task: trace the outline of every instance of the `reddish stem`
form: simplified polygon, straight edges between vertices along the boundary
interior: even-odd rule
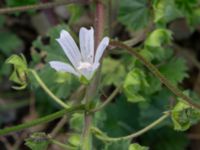
[[[96,3],[96,8],[94,24],[95,28],[95,51],[97,47],[103,35],[104,27],[104,6],[102,2],[98,1]],[[92,123],[93,117],[92,115],[85,112],[84,124],[83,135],[82,146],[82,150],[92,150],[92,137],[90,131],[90,130]],[[94,97],[95,96],[98,85],[99,77],[100,77],[99,74],[100,73],[98,70],[97,74],[89,86],[86,95],[86,105],[90,103],[91,99],[92,101]]]
[[[104,26],[104,18],[105,20],[104,15],[105,17],[104,11],[105,13],[104,8],[104,6],[102,2],[99,1],[101,0],[98,0],[96,4],[95,21],[94,19],[95,34],[95,49],[96,49],[100,41],[103,36]]]

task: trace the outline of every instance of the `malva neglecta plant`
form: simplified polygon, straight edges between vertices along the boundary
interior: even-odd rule
[[[185,131],[200,120],[200,104],[196,95],[192,91],[186,90],[184,91],[180,84],[187,75],[187,68],[184,59],[174,56],[173,47],[176,43],[173,39],[173,31],[168,28],[168,24],[179,18],[184,18],[189,26],[194,29],[200,22],[200,10],[196,5],[200,3],[198,1],[160,0],[129,0],[119,1],[119,12],[116,20],[132,35],[133,31],[138,31],[132,38],[126,41],[122,41],[115,34],[111,34],[113,24],[110,24],[112,17],[106,18],[106,12],[111,9],[111,5],[115,5],[113,1],[109,0],[73,0],[69,1],[65,1],[44,3],[37,4],[37,2],[27,6],[10,7],[4,9],[0,9],[0,13],[10,13],[24,11],[32,9],[39,9],[52,8],[58,5],[66,5],[74,3],[71,7],[72,13],[71,20],[66,24],[60,24],[50,29],[46,35],[50,38],[48,44],[44,44],[40,36],[32,43],[33,47],[41,50],[41,52],[34,51],[31,55],[31,60],[28,62],[23,54],[16,55],[11,55],[4,63],[11,64],[13,68],[9,79],[16,84],[12,88],[19,90],[28,89],[37,95],[41,92],[40,88],[45,92],[39,99],[39,107],[45,109],[49,109],[50,113],[46,114],[41,111],[45,115],[29,122],[0,129],[0,136],[5,136],[14,132],[22,131],[28,128],[38,125],[48,123],[59,118],[61,118],[52,133],[44,132],[35,132],[25,139],[25,143],[31,150],[46,150],[50,144],[58,145],[61,149],[74,150],[147,150],[151,148],[155,150],[161,150],[158,140],[158,146],[151,147],[150,143],[157,138],[157,134],[168,135],[173,140],[172,144],[166,144],[166,148],[161,146],[165,150],[171,149],[176,150],[181,150],[186,148],[187,141],[181,133],[175,131]],[[73,27],[79,20],[83,12],[84,5],[88,6],[89,11],[92,13],[94,23],[87,27],[83,26],[79,27],[79,35],[78,37]],[[58,141],[55,135],[59,132],[67,132],[65,142]],[[68,120],[69,130],[62,130]],[[41,63],[41,59],[44,59],[43,65],[38,69],[37,64]],[[180,145],[176,147],[175,138],[179,139]],[[44,50],[45,58],[41,58],[41,55]],[[84,4],[76,7],[75,3]],[[45,102],[52,104],[45,106]],[[144,136],[139,140],[140,136]]]

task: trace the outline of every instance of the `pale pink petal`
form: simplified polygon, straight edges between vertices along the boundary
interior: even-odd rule
[[[67,31],[63,30],[62,29],[60,36],[61,37],[57,39],[57,40],[61,46],[68,58],[70,60],[74,67],[77,67],[81,60],[81,55],[79,50],[75,42],[71,36]]]
[[[99,66],[101,64],[98,63],[93,64],[90,68],[86,68],[81,70],[81,74],[88,80],[90,80],[93,76],[95,72]]]
[[[98,63],[100,60],[104,52],[104,51],[109,44],[109,38],[108,37],[104,37],[102,41],[100,43],[98,47],[96,52],[95,57],[94,63]]]
[[[79,35],[81,54],[84,62],[85,61],[91,63],[95,60],[93,60],[94,58],[94,31],[92,27],[91,28],[90,30],[87,29],[83,27],[80,30]]]
[[[92,67],[92,71],[95,72],[99,66],[100,65],[99,62],[95,62],[97,63],[94,63]]]

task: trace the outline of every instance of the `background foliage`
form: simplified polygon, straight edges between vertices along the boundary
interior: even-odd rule
[[[26,72],[27,66],[20,65],[24,60],[20,57],[7,59],[12,54],[16,54],[23,53],[26,57],[28,66],[37,70],[40,76],[49,88],[55,95],[69,103],[75,103],[80,101],[82,97],[75,101],[72,95],[81,85],[78,79],[70,74],[56,72],[50,68],[48,62],[51,60],[59,60],[69,62],[55,39],[59,37],[60,30],[65,29],[71,33],[78,42],[78,31],[81,26],[91,27],[94,9],[94,5],[73,5],[75,4],[50,10],[51,17],[58,23],[50,23],[48,15],[43,11],[34,11],[0,16],[0,67],[1,95],[2,99],[0,102],[8,108],[11,107],[12,111],[8,112],[0,106],[0,126],[3,127],[8,124],[13,124],[27,121],[49,114],[61,108],[51,100],[40,87],[32,76],[28,77],[26,81],[20,74]],[[110,143],[106,143],[94,138],[94,149],[109,150],[145,150],[149,149],[158,150],[175,150],[194,149],[189,135],[195,131],[194,124],[199,128],[198,122],[200,118],[200,111],[193,108],[179,98],[175,96],[165,87],[161,83],[143,64],[128,54],[122,49],[114,49],[112,50],[107,50],[106,56],[103,60],[98,94],[94,99],[94,104],[102,103],[112,92],[115,88],[122,85],[122,90],[105,109],[95,114],[94,124],[109,136],[114,137],[124,136],[133,133],[146,126],[162,115],[164,111],[172,110],[171,117],[152,130],[136,139]],[[200,9],[198,0],[136,0],[110,1],[110,3],[105,0],[106,7],[110,13],[107,20],[105,34],[108,34],[110,38],[115,38],[124,41],[137,38],[141,33],[145,37],[136,44],[130,44],[138,52],[149,61],[155,65],[163,75],[175,85],[182,89],[196,101],[199,101],[198,88],[198,69],[197,65],[192,63],[188,57],[181,57],[185,53],[185,49],[195,49],[188,51],[189,55],[194,53],[196,61],[198,64],[199,52],[194,51],[200,48],[199,43],[192,39],[195,37],[199,40]],[[72,146],[78,146],[80,143],[80,135],[83,125],[83,114],[77,113],[70,116],[68,123],[63,127],[57,138],[62,140]],[[8,0],[0,4],[3,6],[18,6],[38,3],[40,0]],[[40,133],[32,136],[26,140],[26,144],[30,149],[34,150],[38,149],[38,145],[34,143],[39,135],[39,139],[45,135]],[[34,131],[28,130],[26,132],[44,131],[48,134],[59,120],[53,122]],[[23,91],[16,92],[11,89],[11,84],[8,80],[10,74],[10,78],[14,83],[14,88],[23,88],[27,86]],[[39,143],[39,148],[47,148],[49,143],[48,138]],[[14,66],[14,73],[12,66],[4,63],[6,59],[8,63],[13,64],[13,59],[17,59],[20,63]],[[24,144],[19,144],[18,149],[25,149]],[[67,140],[63,136],[66,132],[69,133]],[[38,18],[44,20],[38,25]],[[2,139],[1,144],[6,148],[4,141]],[[40,31],[45,28],[45,33]],[[8,102],[7,99],[13,99]],[[10,104],[16,104],[14,107]],[[53,149],[52,145],[49,149]]]

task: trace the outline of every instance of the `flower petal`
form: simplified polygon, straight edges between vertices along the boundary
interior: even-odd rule
[[[50,61],[49,63],[51,67],[57,71],[66,72],[72,73],[73,74],[79,77],[80,77],[80,74],[76,71],[75,70],[71,65],[58,61]]]
[[[63,30],[62,29],[60,36],[61,37],[57,39],[57,40],[61,46],[68,58],[70,60],[74,67],[77,67],[79,64],[81,60],[81,55],[79,50],[75,42],[71,36],[67,31]]]
[[[83,69],[80,71],[83,76],[88,80],[90,80],[92,76],[92,71],[85,68],[86,69]]]
[[[102,56],[104,51],[109,44],[109,38],[108,37],[104,37],[102,41],[100,43],[98,47],[95,55],[95,59],[94,63],[95,63],[99,62]]]
[[[87,68],[80,70],[81,74],[88,80],[90,80],[93,76],[96,70],[99,66],[101,64],[97,63],[95,63],[90,67],[92,68]]]
[[[83,60],[84,61],[91,63],[93,63],[94,55],[94,31],[92,27],[91,28],[90,30],[87,29],[83,27],[80,30],[79,34],[79,38],[81,53]]]
[[[94,73],[99,66],[101,64],[98,62],[97,62],[93,64],[92,69]]]

